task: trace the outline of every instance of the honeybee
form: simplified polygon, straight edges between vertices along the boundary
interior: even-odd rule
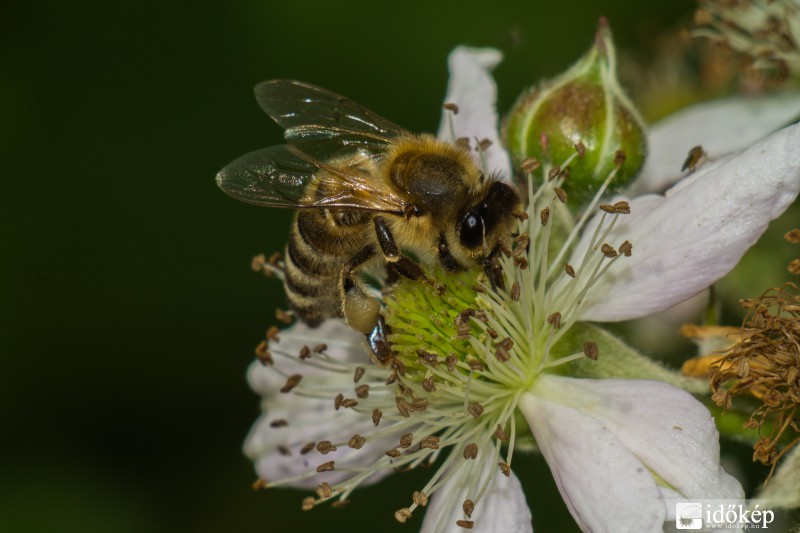
[[[483,174],[465,148],[424,135],[414,135],[355,102],[319,87],[298,81],[274,80],[257,84],[255,94],[260,107],[285,130],[286,144],[265,148],[240,157],[221,170],[215,179],[220,188],[230,196],[251,204],[296,209],[285,253],[285,289],[290,304],[297,317],[312,327],[331,317],[344,316],[350,326],[369,335],[377,327],[380,309],[378,301],[371,296],[358,273],[372,262],[383,261],[389,274],[429,282],[420,266],[405,254],[411,252],[422,262],[429,264],[438,261],[445,270],[453,271],[477,264],[482,265],[494,283],[500,282],[495,258],[506,248],[514,227],[514,213],[520,210],[520,198],[515,189],[495,176]]]

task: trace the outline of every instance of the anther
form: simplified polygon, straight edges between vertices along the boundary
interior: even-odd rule
[[[479,141],[478,146],[479,150],[484,151],[485,151],[490,147],[491,147],[493,143],[491,140],[487,139],[482,139],[484,140]]]
[[[475,507],[475,505],[473,501],[469,499],[468,499],[464,501],[462,505],[462,509],[465,514],[468,518],[471,518],[473,512]]]
[[[470,443],[465,446],[463,451],[463,455],[464,459],[476,459],[478,452],[478,447],[476,443]]]
[[[531,173],[535,171],[540,167],[540,163],[537,159],[533,158],[527,158],[521,161],[520,166],[521,170],[526,173]]]
[[[457,522],[456,520],[456,525],[465,529],[471,529],[475,526],[473,521],[465,520],[458,520]]]
[[[401,415],[407,419],[410,415],[410,410],[411,412],[410,406],[407,401],[406,401],[401,398],[396,399],[396,406]]]
[[[395,518],[399,523],[404,524],[412,515],[410,509],[406,508],[401,508],[394,513]]]
[[[378,426],[382,416],[382,412],[381,410],[377,408],[373,410],[372,415],[372,421],[375,426]]]
[[[264,254],[258,254],[252,258],[251,263],[251,269],[256,272],[261,271],[264,267],[266,263],[266,258]]]
[[[302,361],[310,357],[310,350],[308,346],[304,345],[301,349],[299,353],[299,357]]]
[[[270,352],[268,348],[268,342],[264,339],[255,349],[255,354],[258,359],[263,365],[267,366],[273,364],[273,360]]]
[[[554,191],[559,200],[562,204],[566,204],[567,200],[567,194],[563,189],[559,187],[554,187]]]
[[[282,456],[290,456],[292,455],[291,450],[287,447],[283,445],[279,445],[277,449]]]
[[[567,167],[562,168],[559,174],[559,176],[565,180],[569,178],[571,173],[571,167],[569,166],[565,166]]]
[[[526,212],[522,211],[512,211],[512,216],[521,221],[524,221],[528,219],[528,215]]]
[[[519,283],[515,281],[512,286],[509,295],[512,301],[519,301],[521,290]]]
[[[549,219],[550,214],[550,210],[549,207],[545,207],[540,213],[540,221],[542,226],[546,225]]]
[[[407,448],[411,446],[413,442],[413,434],[411,433],[406,433],[400,436],[400,442],[399,446],[403,448]]]
[[[612,205],[616,214],[630,214],[631,211],[629,203],[626,201],[619,201]]]
[[[267,484],[267,483],[266,479],[262,478],[258,478],[255,482],[252,483],[252,489],[256,491],[266,488]]]
[[[615,152],[614,163],[616,166],[620,166],[624,163],[626,159],[626,155],[624,151],[622,150],[618,150]]]
[[[324,440],[326,441],[321,441],[316,444],[317,451],[324,455],[337,450],[337,447],[330,441]]]
[[[283,324],[288,325],[292,323],[294,317],[293,313],[277,308],[276,311],[276,319]]]
[[[556,329],[559,329],[561,325],[561,313],[559,312],[555,312],[553,313],[547,317],[546,321]]]
[[[344,400],[344,397],[342,393],[338,393],[334,400],[334,406],[337,411],[340,409]]]
[[[630,257],[632,254],[632,244],[631,242],[626,240],[621,244],[619,248],[619,252],[623,254],[626,257]]]
[[[591,341],[585,341],[583,347],[583,352],[586,356],[588,358],[593,361],[598,359],[599,351],[597,344]]]
[[[470,145],[470,139],[466,137],[461,137],[459,138],[458,138],[454,141],[455,145],[464,150],[468,152],[469,152],[471,148]]]
[[[424,411],[428,406],[428,402],[425,398],[421,398],[417,397],[419,398],[414,398],[410,404],[411,411]]]
[[[574,145],[574,149],[575,148],[577,152],[578,158],[583,158],[585,154],[586,150],[586,146],[581,142],[578,143]]]
[[[280,390],[281,393],[288,393],[298,385],[302,379],[302,375],[298,374],[293,374],[287,379],[286,383]]]
[[[789,231],[784,235],[784,239],[788,242],[794,244],[800,243],[800,229],[795,228]]]
[[[412,501],[417,505],[423,507],[427,506],[428,501],[428,497],[426,493],[421,491],[414,491],[412,495]]]
[[[470,403],[467,409],[468,413],[474,418],[478,418],[482,415],[484,411],[484,407],[478,403]]]
[[[482,285],[480,284],[476,284],[471,288],[475,291],[480,293],[484,293],[486,292],[486,288]]]
[[[614,206],[610,204],[600,204],[599,209],[607,213],[614,214],[616,213],[616,210]]]
[[[277,419],[270,422],[270,427],[275,428],[283,427],[288,426],[289,422],[285,419]]]
[[[429,436],[422,439],[419,444],[421,448],[433,449],[434,450],[439,449],[439,445],[440,439],[438,436]]]
[[[456,367],[457,363],[458,360],[456,355],[451,353],[446,357],[445,361],[447,365],[447,368],[449,372],[453,372]]]
[[[328,461],[317,466],[316,471],[316,472],[320,473],[334,470],[335,461]]]
[[[558,177],[561,172],[561,168],[558,166],[554,166],[548,173],[548,181],[551,181],[557,177]]]
[[[402,453],[400,451],[395,448],[391,448],[393,449],[387,450],[384,452],[386,456],[393,458],[401,457]]]
[[[422,386],[425,391],[430,393],[436,390],[435,382],[432,374],[428,373],[427,372],[422,382]]]
[[[361,449],[366,441],[365,437],[361,436],[362,435],[354,434],[348,442],[348,447],[355,449]]]
[[[365,399],[369,396],[369,390],[370,386],[367,384],[363,384],[355,388],[355,391],[358,398]]]
[[[459,111],[459,107],[454,103],[448,102],[443,105],[443,109],[450,111],[455,115],[457,115]]]
[[[331,487],[328,482],[324,482],[316,487],[315,491],[319,498],[324,499],[330,498],[333,494],[333,491]]]
[[[510,355],[508,351],[502,347],[498,346],[495,351],[495,358],[500,362],[506,362],[510,359]]]
[[[499,462],[498,465],[500,469],[500,470],[506,477],[510,477],[511,470],[510,467],[507,463],[503,462]]]
[[[391,365],[391,366],[397,373],[401,377],[405,375],[406,369],[405,364],[401,361],[397,359],[393,359]]]
[[[476,372],[481,372],[485,369],[481,361],[477,359],[471,359],[467,361],[467,365],[471,368],[470,369]]]
[[[323,343],[314,347],[313,351],[316,353],[321,353],[327,350],[327,345]]]
[[[499,441],[506,442],[510,441],[508,436],[504,431],[501,425],[498,422],[494,435]]]
[[[575,279],[576,274],[574,269],[571,264],[566,263],[564,269],[566,274],[571,277]]]
[[[343,500],[338,500],[331,503],[331,507],[334,508],[341,508],[346,506],[350,504],[350,500],[346,499],[341,499]]]
[[[358,405],[358,401],[354,399],[345,399],[342,403],[342,407],[346,408],[350,408],[354,407]]]
[[[279,338],[278,336],[279,330],[276,326],[272,326],[266,331],[266,336],[269,341],[278,342],[279,342]]]
[[[302,502],[302,510],[304,511],[308,511],[314,508],[314,507],[316,503],[316,499],[312,497],[308,497],[304,498]]]
[[[513,346],[515,342],[509,337],[507,337],[495,345],[498,347],[502,347],[506,350],[510,350]]]
[[[386,386],[387,385],[392,385],[397,379],[397,371],[393,369],[385,381]]]
[[[365,373],[365,369],[364,368],[359,366],[358,368],[357,366],[354,372],[354,382],[358,383]]]
[[[617,256],[618,254],[616,250],[611,246],[607,244],[604,243],[601,247],[601,253],[607,258],[613,258]]]
[[[307,443],[301,447],[300,452],[301,455],[305,455],[314,449],[316,443],[312,441]]]
[[[436,353],[421,349],[417,349],[416,352],[417,354],[424,364],[431,366],[438,364],[438,356]]]
[[[490,327],[487,327],[486,329],[486,333],[493,339],[498,339],[496,338],[500,335],[497,332],[497,331]]]

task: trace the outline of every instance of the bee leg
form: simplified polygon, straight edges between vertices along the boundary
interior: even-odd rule
[[[501,252],[501,248],[498,244],[483,261],[482,265],[485,273],[490,282],[491,286],[494,291],[501,290],[505,290],[505,283],[502,274],[502,270],[498,261],[498,257]]]
[[[377,239],[384,257],[387,267],[402,276],[412,280],[420,280],[429,284],[442,294],[445,288],[427,277],[421,267],[405,256],[400,253],[392,235],[384,219],[379,216],[375,216],[374,221]]]
[[[368,347],[375,362],[382,366],[386,366],[391,362],[393,355],[387,336],[391,333],[391,329],[385,322],[382,316],[378,315],[378,320],[372,331],[365,335]]]
[[[353,276],[354,271],[362,264],[375,256],[376,252],[374,246],[370,245],[363,248],[352,257],[341,270],[339,285],[339,292],[342,302],[342,312],[349,326],[358,331],[368,334],[372,331],[378,321],[380,305],[377,299],[369,295],[363,283]]]
[[[461,266],[450,253],[448,244],[443,235],[440,235],[438,247],[438,254],[440,263],[446,271],[453,272],[461,269]]]

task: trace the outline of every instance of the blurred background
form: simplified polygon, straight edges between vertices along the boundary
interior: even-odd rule
[[[259,400],[245,383],[245,371],[277,307],[285,304],[280,284],[250,271],[251,256],[283,249],[292,213],[249,206],[230,199],[217,189],[213,177],[225,164],[248,151],[281,142],[281,130],[258,109],[252,87],[266,78],[292,78],[312,82],[352,98],[411,130],[436,132],[447,79],[446,58],[455,45],[496,46],[507,56],[496,71],[500,110],[508,109],[523,88],[565,69],[590,46],[599,15],[607,15],[620,49],[633,61],[646,61],[660,35],[690,25],[694,4],[687,0],[642,3],[636,0],[485,3],[476,1],[379,4],[368,0],[268,2],[158,2],[121,0],[114,2],[4,2],[0,8],[0,153],[3,180],[0,343],[0,531],[277,531],[356,530],[415,531],[422,516],[401,527],[392,515],[428,477],[424,470],[391,477],[372,490],[357,492],[347,509],[299,510],[304,493],[287,490],[253,492],[254,469],[241,452],[242,441],[259,413]],[[526,488],[537,531],[577,531],[541,458],[515,455],[514,469]],[[662,110],[646,111],[652,119]]]

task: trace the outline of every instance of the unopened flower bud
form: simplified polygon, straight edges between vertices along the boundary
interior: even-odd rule
[[[520,97],[508,116],[505,133],[508,148],[516,161],[532,158],[554,165],[560,165],[575,153],[580,154],[569,165],[572,169],[564,187],[571,199],[582,201],[592,196],[619,162],[617,155],[620,151],[626,156],[610,186],[611,191],[618,190],[629,182],[639,172],[647,153],[646,138],[642,122],[635,108],[620,88],[616,75],[616,59],[610,31],[605,20],[601,19],[594,45],[575,65],[559,77],[525,93]]]

